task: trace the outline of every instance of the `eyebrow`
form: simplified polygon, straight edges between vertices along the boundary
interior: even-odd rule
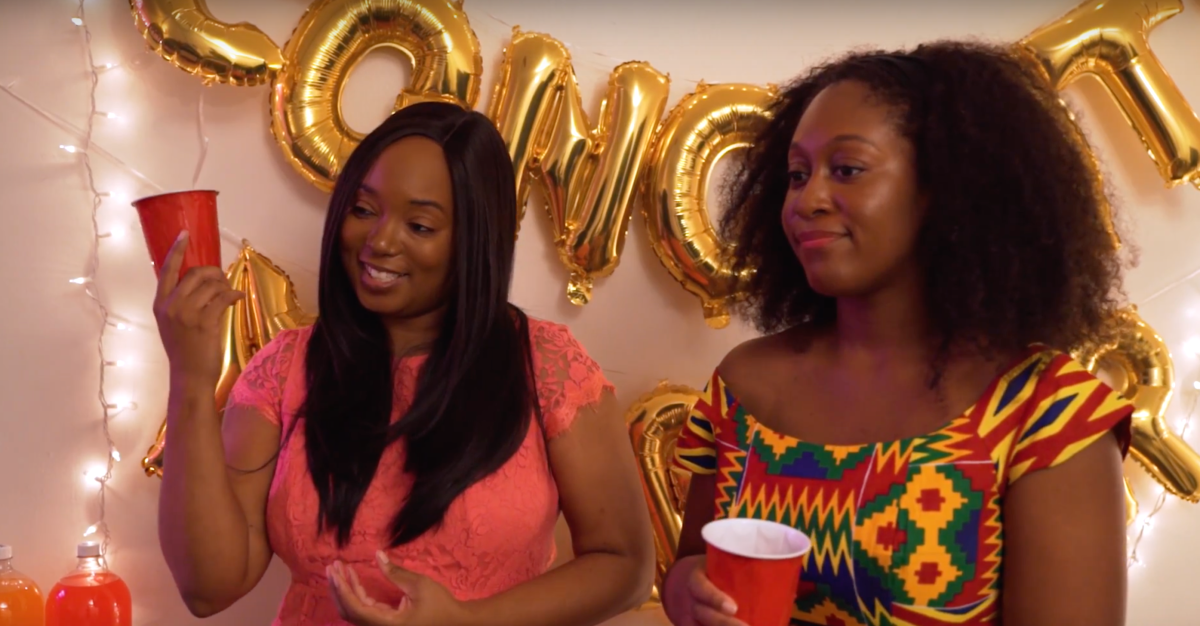
[[[446,209],[439,203],[433,200],[429,199],[414,198],[409,201],[410,205],[431,207],[446,213]],[[380,197],[379,192],[369,185],[365,183],[360,183],[360,190],[374,197]]]
[[[840,134],[830,139],[829,143],[852,142],[863,143],[878,149],[876,144],[864,136],[855,134]],[[799,143],[793,142],[789,148],[789,152],[803,151],[803,147]]]

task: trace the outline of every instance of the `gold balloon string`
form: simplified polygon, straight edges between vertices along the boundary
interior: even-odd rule
[[[103,196],[97,188],[90,156],[95,119],[97,115],[96,94],[99,78],[93,56],[90,31],[85,20],[84,0],[79,0],[76,15],[71,21],[81,28],[85,54],[89,70],[89,110],[86,124],[81,136],[81,147],[66,145],[61,147],[69,153],[78,154],[84,169],[88,189],[92,197],[90,216],[93,228],[93,237],[86,275],[80,279],[73,279],[73,283],[82,285],[86,294],[92,299],[100,315],[100,325],[96,347],[99,358],[99,375],[98,398],[102,414],[102,430],[107,448],[106,460],[103,471],[93,470],[85,472],[85,476],[98,482],[98,521],[85,532],[85,537],[97,531],[101,533],[101,559],[106,559],[111,535],[106,518],[106,505],[107,483],[112,479],[115,463],[120,457],[110,431],[110,423],[115,411],[123,408],[110,402],[106,395],[105,384],[107,370],[111,363],[105,352],[105,336],[109,323],[109,313],[95,281],[100,264],[100,245],[102,237],[97,213],[103,201]]]
[[[611,72],[613,68],[627,61],[598,51],[584,51],[588,55],[581,58],[577,49],[570,43],[564,41],[563,44],[571,54],[572,65],[577,67],[581,64],[606,73]],[[483,12],[489,19],[505,27],[510,32],[514,26],[490,12]],[[601,61],[595,60],[590,57],[598,57],[605,60]],[[686,81],[695,83],[700,81]]]
[[[1127,563],[1127,569],[1137,565],[1145,568],[1145,563],[1140,559],[1138,551],[1141,543],[1147,532],[1152,526],[1152,520],[1164,508],[1168,494],[1166,490],[1159,487],[1159,492],[1153,507],[1144,517],[1129,552]],[[1179,431],[1179,435],[1181,439],[1185,438],[1191,424],[1197,404],[1197,394],[1193,393],[1190,405],[1187,414]],[[1195,388],[1200,389],[1200,382],[1192,384]]]
[[[205,131],[204,104],[204,96],[207,89],[207,85],[202,87],[199,93],[197,108],[197,127],[200,143],[199,155],[192,182],[192,188],[196,189],[207,156],[209,144],[209,138]],[[241,240],[238,237],[234,243]]]
[[[1200,268],[1197,268],[1186,275],[1170,283],[1142,300],[1139,304],[1143,304],[1151,301],[1179,286],[1188,282],[1200,274]]]

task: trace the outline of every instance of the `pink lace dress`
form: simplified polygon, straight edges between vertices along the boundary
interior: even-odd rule
[[[522,447],[501,469],[468,489],[451,505],[442,524],[411,543],[388,552],[393,562],[438,581],[462,601],[495,595],[545,572],[555,559],[554,529],[560,512],[557,487],[547,461],[545,442],[568,430],[579,409],[596,402],[611,385],[565,326],[530,318],[538,395],[545,422],[545,433],[534,419]],[[339,559],[355,569],[367,591],[378,600],[398,604],[403,594],[379,572],[374,560],[374,551],[385,547],[389,523],[411,488],[412,478],[402,473],[406,453],[402,442],[386,450],[357,514],[349,544],[340,550],[331,534],[317,534],[318,499],[307,470],[304,429],[299,426],[280,453],[266,506],[270,545],[291,571],[292,579],[273,626],[342,625],[323,574],[327,565]],[[287,432],[305,396],[304,356],[311,329],[284,332],[252,358],[231,393],[229,404],[253,408]],[[399,419],[412,401],[417,374],[424,356],[400,360],[395,376],[395,405],[392,420]]]

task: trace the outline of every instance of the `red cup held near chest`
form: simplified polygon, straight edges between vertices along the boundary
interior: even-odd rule
[[[733,518],[713,521],[703,527],[702,534],[707,544],[706,575],[715,586],[733,599],[738,608],[736,618],[752,626],[787,626],[792,613],[803,562],[812,545],[809,538],[799,530],[779,523],[754,519]]]
[[[219,192],[208,190],[194,190],[162,194],[135,200],[132,204],[137,210],[156,275],[181,231],[188,230],[189,238],[179,276],[183,277],[190,268],[201,266],[221,266],[219,232],[216,197]]]

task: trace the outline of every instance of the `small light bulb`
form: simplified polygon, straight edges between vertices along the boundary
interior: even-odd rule
[[[70,19],[72,23],[77,26],[83,26],[83,20],[78,17],[74,17]]]
[[[114,326],[120,331],[126,331],[130,330],[130,326],[123,322],[119,322]]]
[[[86,529],[83,535],[84,537],[88,537],[96,533],[98,529],[98,525],[94,524]]]
[[[117,119],[118,117],[119,116],[115,113],[111,112],[103,112],[101,113],[105,118],[110,119]]]
[[[86,277],[78,277],[69,280],[70,283],[78,285],[82,285],[88,283],[89,279]]]
[[[79,149],[73,145],[60,145],[59,147],[63,150],[69,153],[76,153]]]
[[[106,467],[97,466],[90,468],[84,472],[85,483],[89,485],[94,482],[105,482],[104,478],[107,472]]]
[[[1193,355],[1200,355],[1200,338],[1196,337],[1192,337],[1185,341],[1183,346],[1185,351]]]
[[[114,449],[113,448],[111,455],[114,461],[119,462],[121,461],[121,456],[118,450]]]

